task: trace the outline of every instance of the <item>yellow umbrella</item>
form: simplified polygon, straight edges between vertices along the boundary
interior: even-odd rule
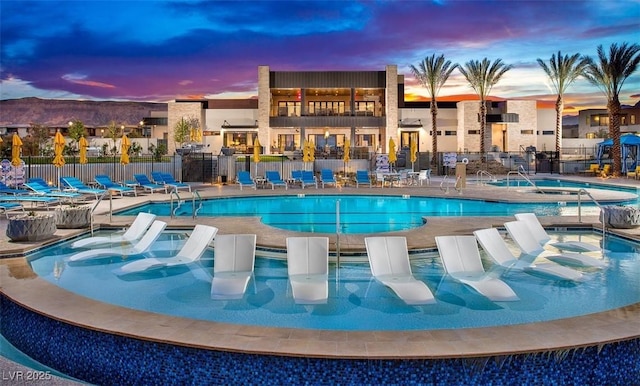
[[[412,168],[413,170],[413,165],[417,160],[417,141],[412,141],[410,145],[410,161],[412,164]]]
[[[310,162],[310,160],[309,141],[305,140],[303,146],[303,162]]]
[[[13,133],[12,144],[12,158],[11,163],[14,167],[18,167],[21,163],[22,162],[20,158],[21,148],[23,144],[23,143],[17,133]]]
[[[261,145],[257,136],[256,135],[253,146],[253,161],[256,163],[260,162],[261,146]]]
[[[393,142],[393,138],[390,138],[389,141],[389,162],[390,164],[394,164],[397,160],[396,151],[396,146],[394,140]]]
[[[348,163],[350,160],[350,140],[346,139],[344,145],[344,152],[343,159],[345,163]]]
[[[79,162],[82,164],[88,164],[87,153],[88,142],[84,136],[82,136],[79,141]]]
[[[123,166],[129,163],[129,157],[128,153],[130,146],[131,146],[130,141],[126,135],[123,135],[121,145],[121,153],[120,162]]]
[[[65,163],[63,155],[64,145],[65,147],[65,141],[63,136],[60,131],[57,131],[55,135],[53,143],[54,143],[54,155],[53,164],[58,168],[62,167]]]

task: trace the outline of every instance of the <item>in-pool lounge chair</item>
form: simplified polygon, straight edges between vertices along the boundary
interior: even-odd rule
[[[482,295],[493,301],[515,301],[519,299],[513,290],[503,281],[486,273],[482,264],[480,253],[475,236],[437,236],[435,239],[445,272],[453,279],[462,283],[472,288]]]
[[[256,234],[232,234],[228,235],[217,235],[214,244],[214,274],[211,285],[211,298],[216,300],[235,299],[239,299],[244,296],[246,289],[254,270],[256,239]]]
[[[169,257],[162,258],[150,257],[130,262],[113,271],[116,275],[124,275],[138,273],[151,270],[189,264],[198,261],[205,252],[209,245],[217,234],[218,228],[212,226],[197,224],[180,250],[176,255]]]
[[[528,273],[553,277],[558,279],[578,281],[583,279],[582,273],[573,269],[549,261],[545,262],[532,263],[520,259],[512,253],[505,241],[496,228],[488,228],[475,231],[473,232],[479,243],[490,258],[497,264],[509,270],[521,270]],[[527,226],[523,223],[517,225],[526,227]]]
[[[128,243],[130,244],[140,239],[146,232],[151,225],[156,220],[156,215],[144,212],[139,212],[132,224],[127,229],[123,234],[120,234],[108,236],[97,236],[81,239],[76,241],[71,244],[71,248],[84,248],[102,244],[124,243]]]
[[[369,175],[368,171],[364,170],[357,170],[356,173],[356,186],[358,189],[359,185],[367,185],[371,188],[372,184]]]
[[[279,172],[277,171],[266,171],[266,177],[267,183],[271,185],[273,191],[274,188],[275,190],[275,186],[284,186],[286,191],[288,189],[288,185],[286,181],[282,180],[282,179]]]
[[[165,185],[172,189],[177,191],[181,189],[188,190],[190,193],[192,190],[191,185],[189,184],[178,181],[176,181],[174,177],[169,173],[157,171],[151,173],[152,178],[156,184]]]
[[[123,196],[126,194],[132,194],[137,197],[136,189],[127,186],[123,186],[112,181],[108,175],[95,175],[94,179],[99,186],[107,190],[116,192]]]
[[[294,299],[297,304],[319,304],[326,303],[328,299],[328,237],[290,237],[286,238],[288,274]]]
[[[66,177],[61,177],[61,182],[65,185],[65,189],[78,193],[83,194],[87,194],[94,195],[96,200],[103,194],[107,193],[107,190],[101,189],[92,188],[86,185],[79,179],[75,177],[68,176]]]
[[[122,248],[108,248],[92,249],[76,253],[70,256],[68,260],[71,262],[75,262],[104,257],[116,255],[128,256],[139,255],[148,251],[164,230],[167,224],[163,221],[155,220],[144,235],[135,245]]]
[[[409,258],[406,239],[405,237],[367,237],[365,240],[367,254],[373,276],[377,281],[393,290],[399,298],[409,305],[431,304],[436,302],[434,295],[424,282],[416,279],[412,273]]]
[[[516,224],[522,221],[512,221],[504,224],[507,231],[512,239],[525,254],[535,256],[539,256],[544,252],[549,253],[542,256],[548,259],[563,264],[599,268],[605,267],[607,263],[603,260],[580,253],[570,252],[564,252],[561,254],[555,254],[549,251],[545,251],[543,247],[539,244],[527,224]]]
[[[136,181],[139,185],[145,191],[149,191],[152,195],[154,191],[163,191],[167,194],[167,187],[168,186],[154,183],[144,174],[134,174],[133,176]]]
[[[552,239],[545,230],[534,213],[520,213],[515,215],[516,220],[525,222],[532,234],[539,244],[543,246],[547,244],[561,250],[565,250],[575,252],[591,252],[600,251],[600,247],[590,243],[575,241],[558,242],[548,243]]]
[[[337,182],[334,175],[332,170],[330,169],[321,169],[320,175],[322,188],[325,188],[325,185],[332,185],[337,186]]]
[[[241,191],[244,187],[251,187],[255,190],[257,187],[255,182],[251,177],[250,172],[246,171],[238,171],[236,181],[240,186]]]

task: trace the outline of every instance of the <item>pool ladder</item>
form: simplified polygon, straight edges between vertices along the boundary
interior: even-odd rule
[[[584,194],[590,198],[596,205],[600,210],[600,219],[602,223],[602,231],[603,249],[604,247],[604,243],[606,231],[606,227],[604,215],[601,204],[584,188],[580,188],[578,191],[578,222],[582,223],[581,204],[582,200],[581,199],[582,194]]]
[[[496,177],[487,171],[485,170],[478,170],[476,173],[476,180],[479,186],[480,185],[486,185],[486,183],[484,183],[483,176],[487,175],[488,179],[487,182],[492,181],[497,181]]]
[[[181,198],[177,190],[178,189],[172,189],[170,197],[170,208],[171,218],[175,218],[177,210],[187,201]],[[198,191],[194,190],[191,195],[192,209],[192,217],[194,220],[197,216],[199,211],[202,207],[202,199]],[[173,199],[175,195],[175,200]],[[174,203],[176,204],[174,208]]]
[[[445,184],[446,181],[447,183],[448,175],[445,175],[440,184],[440,189],[444,191],[445,191],[446,194],[449,194],[449,189],[452,184],[454,188],[460,194],[462,194],[462,187],[460,186],[461,182],[462,176],[458,176],[455,181],[451,181],[453,182],[446,185]]]
[[[534,187],[539,193],[545,194],[545,192],[534,183],[525,173],[524,167],[521,164],[516,171],[509,171],[507,174],[507,189],[511,188],[510,187],[510,175],[512,174],[516,174],[520,177],[524,179],[527,183]]]

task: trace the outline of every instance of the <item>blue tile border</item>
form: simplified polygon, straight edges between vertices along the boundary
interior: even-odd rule
[[[640,378],[640,339],[547,352],[478,358],[382,360],[372,359],[331,359],[249,354],[200,349],[132,338],[83,328],[55,320],[23,307],[5,296],[0,294],[0,327],[3,335],[16,347],[36,360],[75,378],[95,384],[239,384],[265,385],[278,384],[393,384],[414,385],[447,384],[482,385],[491,384],[586,384],[629,385],[637,383]]]

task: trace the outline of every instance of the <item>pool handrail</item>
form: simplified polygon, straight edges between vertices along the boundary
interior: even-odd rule
[[[587,195],[596,205],[600,210],[600,219],[602,222],[602,231],[603,249],[604,245],[606,230],[606,226],[604,216],[604,212],[602,209],[602,205],[593,197],[591,193],[584,188],[580,188],[578,191],[578,222],[582,223],[581,208],[581,198],[582,194]]]
[[[476,180],[478,181],[478,185],[483,185],[483,175],[487,175],[490,180],[496,181],[497,179],[496,177],[487,171],[481,169],[476,172]]]
[[[545,192],[540,188],[530,179],[523,173],[527,173],[526,172],[521,164],[516,171],[509,171],[507,174],[507,180],[506,184],[508,190],[510,187],[510,175],[512,174],[516,174],[521,177],[527,182],[531,185],[540,193],[545,194]]]
[[[185,203],[185,199],[181,198],[176,188],[170,191],[170,208],[171,218],[175,218],[177,210],[181,207],[181,205]],[[193,190],[191,193],[192,211],[192,217],[194,220],[197,216],[197,212],[202,208],[202,198],[197,190]],[[174,209],[174,194],[177,199],[177,205]],[[199,204],[196,209],[196,197],[197,197]]]

